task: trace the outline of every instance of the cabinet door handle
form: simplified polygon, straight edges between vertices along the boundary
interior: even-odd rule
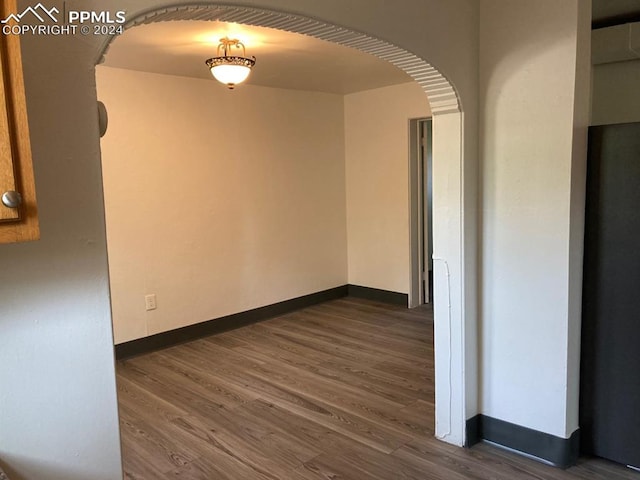
[[[20,193],[15,191],[8,191],[3,194],[1,198],[2,202],[6,207],[11,208],[18,208],[22,203],[22,197]]]

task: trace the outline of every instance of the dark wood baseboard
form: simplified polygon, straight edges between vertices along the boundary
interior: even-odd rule
[[[464,446],[471,447],[482,440],[486,440],[491,442],[526,454],[561,468],[567,468],[576,464],[579,454],[579,430],[575,431],[570,438],[565,439],[507,422],[483,415],[478,415],[466,421],[467,440]]]
[[[348,287],[345,285],[265,306],[188,326],[115,345],[115,357],[119,360],[151,352],[211,335],[238,328],[328,301],[348,296]]]
[[[397,305],[407,306],[408,300],[408,295],[379,289],[353,285],[343,285],[338,287],[246,311],[161,333],[119,344],[115,346],[115,355],[117,360],[129,358],[226,331],[238,328],[328,301],[349,296],[382,302]]]
[[[407,307],[408,305],[408,294],[399,293],[380,289],[349,284],[347,285],[348,291],[348,295],[353,297],[376,301]]]
[[[481,434],[481,415],[476,415],[466,421],[466,437],[464,447],[466,448],[470,448],[482,441]]]

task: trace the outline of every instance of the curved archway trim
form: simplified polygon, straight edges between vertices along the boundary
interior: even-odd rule
[[[125,29],[140,25],[163,21],[188,20],[200,20],[232,22],[279,29],[310,36],[360,50],[389,62],[406,72],[421,86],[428,96],[433,115],[460,112],[461,108],[458,96],[452,84],[435,68],[423,59],[401,48],[376,38],[344,28],[300,16],[250,7],[243,7],[220,5],[194,5],[169,7],[142,14],[131,19],[124,25]],[[103,57],[113,38],[109,38],[102,54]]]

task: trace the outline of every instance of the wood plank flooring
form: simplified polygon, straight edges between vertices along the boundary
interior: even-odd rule
[[[346,297],[258,324],[117,363],[117,376],[125,478],[133,480],[213,480],[338,480],[343,479],[406,480],[512,480],[516,479],[591,480],[640,479],[640,474],[598,459],[582,459],[577,467],[562,471],[483,443],[469,450],[453,447],[434,439],[433,333],[432,314],[428,307],[413,310]]]

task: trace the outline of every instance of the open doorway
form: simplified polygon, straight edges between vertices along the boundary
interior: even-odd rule
[[[432,121],[430,117],[420,119],[413,119],[409,122],[410,160],[410,191],[411,239],[411,286],[409,298],[409,306],[413,308],[423,304],[432,303],[433,295],[433,186],[432,178],[433,150]]]
[[[102,140],[103,170],[114,328],[118,353],[123,345],[140,345],[206,324],[214,326],[230,312],[240,326],[248,311],[271,307],[293,295],[298,299],[344,285],[345,252],[360,281],[387,281],[402,265],[406,216],[406,123],[412,115],[429,113],[427,100],[417,83],[408,82],[343,94],[243,85],[231,92],[208,77],[202,80],[112,67],[109,57],[97,70],[98,93],[111,112],[110,129]],[[199,469],[210,474],[218,471],[204,459],[211,457],[230,462],[220,474],[242,479],[268,454],[272,459],[263,469],[284,479],[311,463],[281,458],[283,452],[296,456],[301,453],[282,444],[273,452],[268,443],[305,443],[295,431],[305,428],[353,437],[341,445],[348,451],[365,448],[368,455],[383,458],[376,450],[412,438],[434,442],[432,312],[377,304],[349,298],[316,305],[273,320],[119,361],[116,365],[125,472],[133,478]],[[273,440],[240,435],[259,413],[263,430],[278,431],[277,415],[287,426]],[[250,467],[233,463],[215,442],[229,442]],[[333,450],[320,438],[312,438],[306,449],[320,456]],[[185,459],[183,465],[164,461],[159,443]],[[300,401],[316,410],[332,412],[329,417],[300,408]],[[154,433],[155,443],[135,435],[141,431]],[[151,309],[141,300],[148,295],[156,295]],[[145,406],[163,411],[163,415],[150,415]],[[387,252],[387,256],[371,255],[371,250]],[[339,418],[350,418],[350,425],[343,425]],[[368,414],[378,408],[382,418]],[[151,461],[140,459],[142,449]],[[110,53],[118,54],[117,42]]]
[[[454,215],[448,215],[447,222],[442,222],[436,206],[434,218],[434,232],[440,232],[439,238],[434,238],[435,244],[442,246],[437,251],[452,265],[451,274],[455,280],[447,293],[450,299],[448,312],[436,312],[436,318],[440,315],[444,333],[449,322],[449,336],[441,339],[436,338],[436,344],[444,341],[452,348],[459,343],[465,323],[462,317],[465,311],[462,305],[465,268],[462,263],[462,231],[457,228],[438,229],[438,225],[451,224],[455,216],[462,214],[462,204],[456,209],[457,202],[462,200],[462,192],[451,188],[451,180],[458,178],[458,188],[464,188],[461,181],[462,163],[462,125],[456,96],[450,84],[429,64],[403,50],[375,39],[329,25],[324,26],[317,21],[262,10],[258,12],[243,8],[207,6],[146,13],[130,22],[130,26],[135,24],[177,19],[204,18],[214,19],[223,16],[227,20],[241,20],[249,18],[250,23],[267,25],[278,24],[279,28],[283,28],[338,42],[345,45],[352,45],[363,51],[367,51],[399,65],[413,76],[427,92],[433,89],[434,95],[431,101],[434,113],[439,115],[441,155],[437,155],[442,161],[441,173],[446,170],[450,182],[442,185],[442,205],[453,211]],[[462,374],[461,366],[464,362],[464,347],[456,352],[441,350],[441,368],[449,369],[448,401],[441,402],[440,417],[448,420],[444,427],[447,432],[447,441],[460,444],[464,441],[464,406],[460,410],[459,405],[465,405],[464,389],[458,391],[455,382],[451,385],[451,378]]]

